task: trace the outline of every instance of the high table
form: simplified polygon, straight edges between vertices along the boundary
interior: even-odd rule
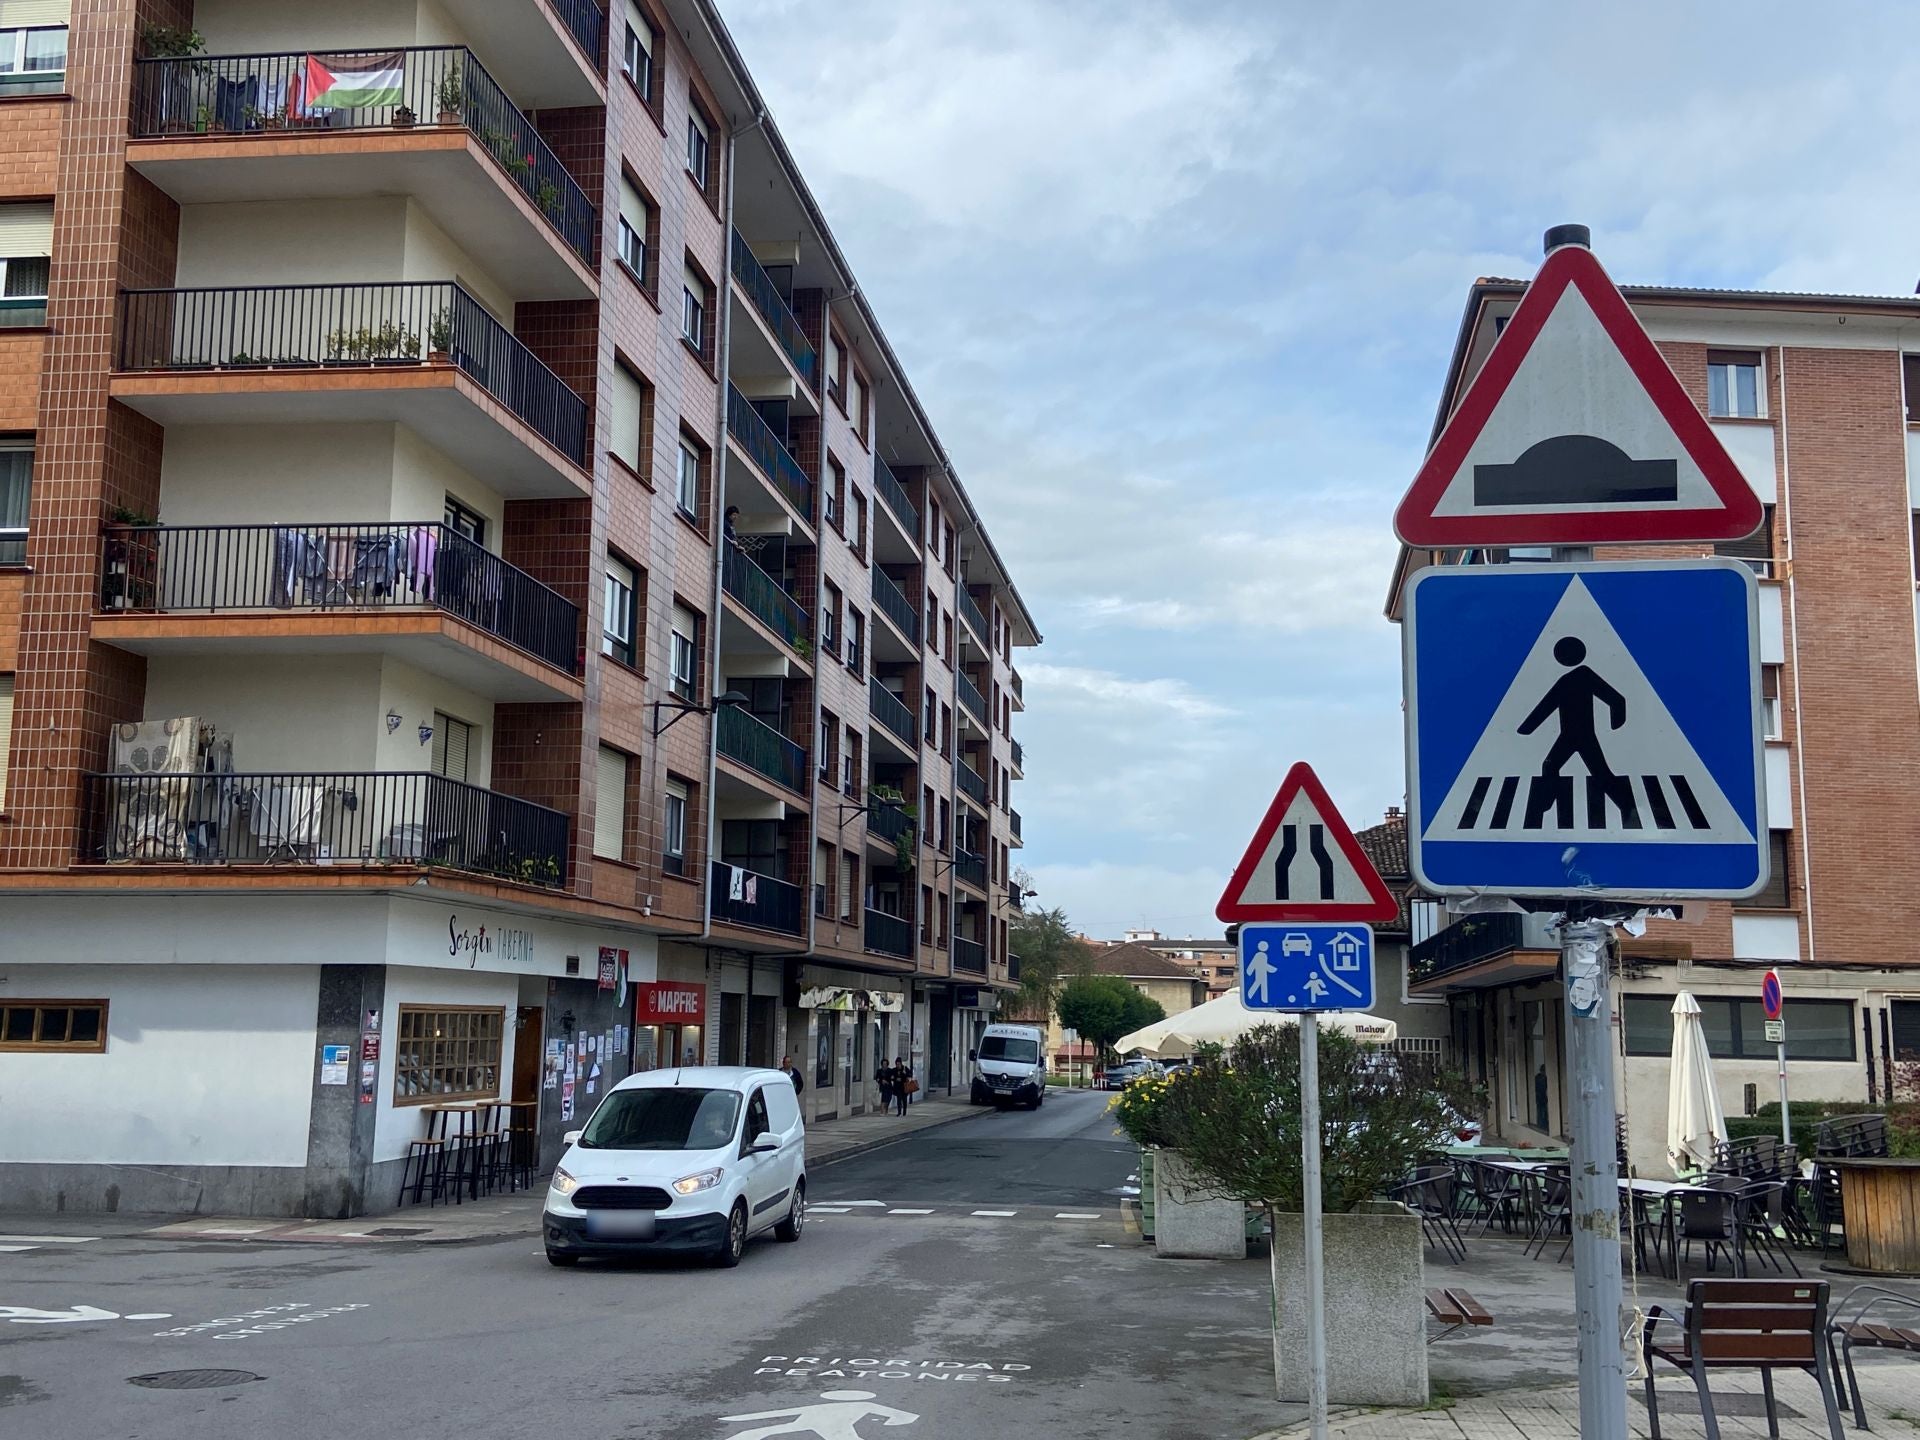
[[[1870,1274],[1920,1276],[1920,1160],[1887,1157],[1871,1158],[1822,1157],[1817,1163],[1839,1171],[1848,1268]]]

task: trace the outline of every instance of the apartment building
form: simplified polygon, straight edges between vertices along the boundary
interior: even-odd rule
[[[1759,576],[1771,883],[1745,902],[1694,902],[1621,938],[1622,969],[1614,988],[1630,1158],[1645,1174],[1663,1171],[1672,999],[1683,989],[1699,1000],[1727,1113],[1739,1114],[1776,1097],[1774,1047],[1764,1039],[1759,981],[1770,966],[1784,979],[1791,1093],[1799,1099],[1885,1100],[1900,1056],[1920,1051],[1920,973],[1912,939],[1920,910],[1895,860],[1920,840],[1920,815],[1910,801],[1920,777],[1920,673],[1916,670],[1915,543],[1920,517],[1920,299],[1626,286],[1629,302],[1766,507],[1766,524],[1749,540],[1712,546],[1599,549],[1597,560],[1716,553],[1742,558]],[[1523,1142],[1565,1138],[1569,1108],[1562,1087],[1565,1036],[1556,940],[1542,915],[1482,906],[1469,913],[1425,904],[1431,919],[1412,936],[1410,994],[1446,998],[1456,1054],[1489,1089],[1488,1136]],[[1472,287],[1442,395],[1435,436],[1487,356],[1525,287],[1518,281],[1484,279]],[[1527,563],[1543,552],[1402,552],[1390,590],[1389,615],[1396,617],[1406,576],[1425,564]]]
[[[4,0],[0,8],[0,615],[0,1092],[16,1121],[0,1161],[0,1206],[341,1214],[388,1206],[431,1103],[496,1101],[538,1137],[544,1161],[628,1070],[683,1063],[801,1063],[813,1119],[873,1107],[878,1062],[905,1056],[930,1090],[965,1084],[964,1053],[1016,970],[1007,946],[1022,687],[1014,654],[1040,634],[710,0],[358,0],[321,6],[257,0]]]
[[[1174,937],[1162,935],[1156,928],[1127,929],[1120,940],[1097,940],[1090,943],[1104,947],[1129,946],[1141,947],[1183,966],[1207,982],[1207,998],[1213,998],[1237,985],[1237,958],[1234,944],[1225,937]]]

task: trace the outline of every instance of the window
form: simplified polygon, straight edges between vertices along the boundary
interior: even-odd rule
[[[927,546],[937,560],[940,533],[942,521],[939,502],[929,496]]]
[[[654,251],[658,240],[659,212],[634,180],[623,171],[620,181],[620,203],[618,221],[618,256],[640,285],[651,293],[657,290],[658,275],[652,267]]]
[[[686,155],[686,169],[703,193],[711,193],[711,158],[712,154],[711,127],[697,101],[690,98]]]
[[[684,291],[682,329],[683,342],[704,358],[705,351],[706,314],[709,289],[704,279],[689,262],[683,267]]]
[[[499,1093],[505,1010],[498,1008],[466,1007],[424,1008],[400,1005],[396,1030],[394,1103],[411,1104],[467,1098],[492,1098]]]
[[[839,916],[844,921],[850,921],[855,918],[854,909],[857,897],[861,895],[859,880],[860,860],[853,854],[842,852],[839,881]]]
[[[1764,739],[1775,740],[1783,738],[1783,714],[1780,693],[1781,677],[1783,666],[1779,664],[1762,664],[1761,669],[1760,684]]]
[[[20,565],[25,564],[30,490],[34,451],[31,442],[0,442],[0,565]]]
[[[823,491],[823,516],[825,523],[839,530],[843,530],[843,509],[845,489],[845,470],[838,460],[829,455],[827,463],[828,471],[828,482]]]
[[[832,785],[837,764],[837,753],[838,719],[830,714],[822,711],[818,725],[817,764],[820,779]]]
[[[937,898],[938,923],[936,937],[936,946],[940,949],[947,949],[950,930],[949,918],[950,914],[950,903],[947,895],[941,894]]]
[[[847,639],[845,657],[846,666],[857,678],[862,674],[864,645],[865,618],[860,612],[850,609],[847,613]]]
[[[939,609],[936,597],[929,586],[926,590],[926,611],[924,629],[929,643],[933,643],[938,633],[939,619]]]
[[[827,392],[830,398],[844,406],[846,375],[846,356],[837,334],[830,325],[828,330],[825,372],[827,377]]]
[[[930,686],[925,689],[923,716],[923,732],[925,742],[930,745],[937,743],[937,701],[934,690]]]
[[[842,760],[842,792],[849,799],[858,800],[861,796],[863,771],[862,736],[850,726],[845,735],[845,753]]]
[[[700,512],[702,455],[683,437],[679,443],[676,496],[679,510],[691,520],[698,524]]]
[[[848,414],[855,432],[864,443],[867,438],[868,385],[856,366],[850,377],[848,395]]]
[[[935,812],[934,794],[931,786],[923,786],[923,798],[920,814],[922,822],[920,829],[923,843],[931,849],[936,843],[932,822]]]
[[[466,506],[449,494],[443,499],[443,522],[450,532],[484,549],[487,522],[484,516]]]
[[[952,706],[942,701],[940,708],[940,751],[942,755],[951,758],[952,753],[953,713]],[[946,802],[942,800],[943,808]]]
[[[921,889],[920,910],[920,939],[923,944],[930,944],[932,939],[933,902],[931,887],[923,885]]]
[[[610,453],[632,472],[645,480],[650,479],[651,424],[653,405],[652,387],[624,363],[616,363],[613,385]]]
[[[859,491],[855,490],[851,493],[850,506],[851,533],[849,537],[852,549],[858,557],[865,559],[866,542],[867,500]]]
[[[662,849],[662,872],[680,877],[686,874],[687,815],[691,787],[685,782],[670,777],[666,784]]]
[[[937,804],[937,833],[936,848],[944,854],[949,850],[950,812],[950,801],[945,797],[939,797]]]
[[[945,661],[950,666],[954,665],[955,651],[955,616],[947,613],[943,618],[941,636]]]
[[[660,37],[651,22],[637,5],[628,0],[622,69],[643,100],[651,106],[655,100],[656,84],[655,58]]]
[[[47,322],[47,299],[49,282],[53,210],[51,201],[0,205],[0,329],[44,326]],[[0,96],[9,93],[4,73],[0,71]],[[0,30],[0,46],[8,32]]]
[[[1707,357],[1708,368],[1709,416],[1715,418],[1759,418],[1763,416],[1762,357],[1758,351],[1709,351]]]
[[[434,727],[430,765],[432,774],[463,782],[470,780],[470,764],[476,756],[478,727],[436,711],[434,715]]]
[[[829,582],[822,588],[824,593],[820,637],[820,648],[823,654],[839,658],[839,622],[842,600],[842,595],[839,589]]]
[[[1790,1000],[1785,1008],[1788,1059],[1850,1061],[1855,1058],[1853,1002],[1842,1000]],[[1715,1058],[1772,1060],[1777,1047],[1765,1039],[1764,1016],[1760,999],[1696,995],[1710,1054]],[[1664,1057],[1671,1054],[1673,1027],[1673,995],[1628,994],[1622,998],[1626,1054]]]
[[[602,653],[630,666],[637,665],[637,616],[638,577],[635,568],[610,552],[606,560],[603,622]]]
[[[830,915],[829,904],[830,888],[834,882],[837,868],[835,849],[829,842],[817,842],[813,878],[814,914],[824,918]]]
[[[0,1003],[0,1052],[34,1051],[103,1052],[107,1044],[107,1000],[27,999],[17,997]]]
[[[1731,902],[1736,909],[1785,909],[1791,906],[1790,871],[1790,831],[1774,829],[1768,831],[1769,878],[1765,887],[1753,896]]]
[[[0,96],[31,94],[57,94],[64,90],[68,43],[68,27],[64,25],[0,28]]]
[[[943,548],[943,563],[949,576],[955,575],[956,551],[954,526],[950,523],[944,523],[942,532]]]
[[[598,749],[595,790],[596,794],[593,853],[596,857],[617,860],[626,858],[626,820],[629,756],[603,744]]]
[[[670,667],[672,691],[678,696],[689,701],[698,699],[699,687],[696,675],[700,638],[700,619],[693,610],[676,601],[672,610]]]
[[[14,702],[15,676],[8,674],[0,676],[0,813],[4,813],[6,808],[6,784],[9,765],[12,722]]]
[[[1905,355],[1902,361],[1906,416],[1908,423],[1920,423],[1920,355]]]

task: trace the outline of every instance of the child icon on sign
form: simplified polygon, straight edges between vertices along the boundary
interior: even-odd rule
[[[1248,998],[1255,1004],[1265,1005],[1270,1003],[1268,993],[1269,980],[1277,968],[1268,954],[1269,941],[1259,941],[1253,954],[1246,960],[1246,968],[1250,978],[1247,985]]]

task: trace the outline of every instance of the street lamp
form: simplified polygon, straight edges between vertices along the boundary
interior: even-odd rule
[[[717,694],[710,706],[677,699],[653,702],[651,706],[652,714],[652,733],[655,739],[688,714],[715,714],[722,708],[746,706],[749,702],[749,696],[733,689]],[[661,724],[661,712],[665,708],[676,712],[672,718]]]

